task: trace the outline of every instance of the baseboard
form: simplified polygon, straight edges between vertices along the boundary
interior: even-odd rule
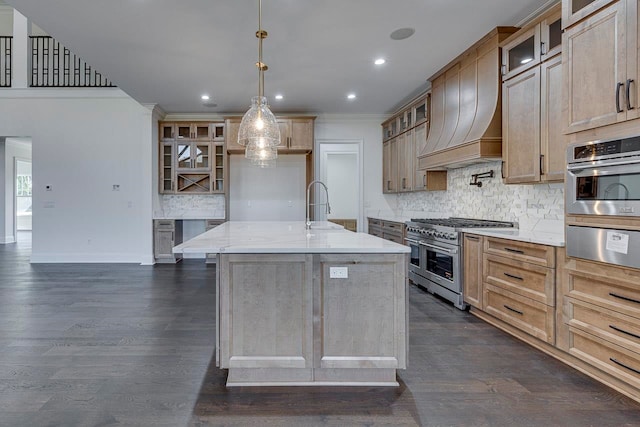
[[[3,236],[5,237],[0,240],[0,244],[8,244],[15,243],[16,241],[13,235],[9,235],[7,236]]]
[[[112,253],[98,254],[76,253],[32,253],[30,260],[31,263],[130,263],[141,264],[141,259],[140,254]],[[148,261],[147,257],[144,257],[143,261]]]

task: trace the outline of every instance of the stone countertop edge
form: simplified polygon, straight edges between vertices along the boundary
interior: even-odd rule
[[[217,253],[350,253],[379,253],[398,254],[411,252],[409,247],[392,242],[364,233],[354,233],[332,223],[315,223],[319,228],[306,230],[304,221],[276,222],[263,221],[255,222],[228,221],[221,225],[203,233],[173,248],[174,253],[210,254]]]
[[[565,242],[564,233],[551,232],[547,231],[523,230],[511,228],[498,228],[488,229],[466,228],[461,230],[464,233],[480,235],[505,239],[539,244],[560,247],[565,247]]]

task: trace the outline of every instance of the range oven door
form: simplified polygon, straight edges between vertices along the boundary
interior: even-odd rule
[[[567,214],[590,215],[640,216],[640,160],[636,163],[625,163],[621,164],[621,160],[617,160],[618,164],[612,165],[607,162],[595,162],[587,165],[569,164],[567,170],[566,178],[567,185],[566,196]]]
[[[408,233],[407,238],[404,239],[406,244],[410,247],[411,250],[409,264],[409,270],[415,273],[420,274],[425,265],[424,252],[422,248],[419,243],[420,236],[414,236]]]
[[[458,246],[447,244],[429,239],[418,242],[424,251],[425,264],[421,274],[430,280],[458,294],[462,292],[462,284],[460,278],[460,252]]]

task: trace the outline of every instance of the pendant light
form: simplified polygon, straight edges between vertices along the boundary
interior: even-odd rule
[[[274,167],[277,156],[277,147],[280,143],[280,131],[277,120],[269,108],[264,92],[264,73],[268,68],[262,59],[262,44],[268,33],[261,28],[262,0],[258,0],[258,6],[259,12],[257,37],[259,41],[259,52],[257,66],[259,72],[258,89],[258,96],[251,98],[251,108],[246,112],[241,121],[238,136],[238,144],[245,146],[245,157],[251,160],[252,164],[262,167]]]

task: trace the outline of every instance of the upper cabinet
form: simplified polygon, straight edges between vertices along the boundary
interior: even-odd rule
[[[562,133],[562,73],[560,33],[561,29],[560,6],[558,5],[505,41],[503,45],[503,68],[506,72],[503,77],[502,94],[502,149],[503,165],[502,172],[505,183],[534,183],[556,181],[562,181],[564,177],[564,162],[567,137]],[[523,44],[531,48],[527,52],[522,48]],[[535,44],[531,45],[529,40],[534,40]]]
[[[563,29],[571,26],[605,6],[615,1],[616,0],[562,0],[562,27]]]
[[[224,181],[226,162],[224,146],[224,124],[220,122],[159,122],[160,153],[159,184],[159,193],[170,194],[202,194],[225,193]]]
[[[429,126],[430,93],[419,97],[391,118],[382,123],[383,145],[383,193],[392,193],[431,190],[446,190],[447,180],[447,171],[427,171],[418,169],[418,157],[425,149]]]
[[[315,117],[300,116],[302,117],[277,117],[281,135],[281,141],[278,147],[278,153],[283,154],[290,153],[294,154],[299,153],[308,153],[312,152],[314,143],[314,129]],[[225,120],[227,140],[226,141],[227,151],[232,154],[237,154],[244,153],[245,146],[238,144],[238,133],[241,120],[241,117],[230,117]]]
[[[565,132],[573,133],[627,121],[638,117],[638,97],[640,90],[638,83],[638,0],[631,0],[580,2],[563,0],[563,15],[576,17],[586,15],[587,17],[570,26],[573,21],[563,22],[566,28],[563,34],[563,69],[566,90],[565,103]],[[585,11],[596,12],[589,16]],[[582,7],[576,9],[579,3]]]

